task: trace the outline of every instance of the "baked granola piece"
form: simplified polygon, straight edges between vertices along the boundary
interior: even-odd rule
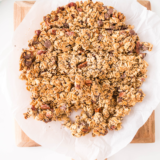
[[[72,2],[65,6],[59,7],[54,11],[44,17],[40,29],[35,31],[35,35],[28,43],[29,48],[22,51],[20,59],[20,69],[21,73],[20,78],[26,81],[27,90],[31,92],[31,106],[24,115],[25,119],[32,117],[37,120],[47,123],[53,121],[63,121],[64,126],[71,130],[72,136],[80,137],[92,132],[92,136],[105,136],[109,130],[121,130],[123,118],[130,113],[131,108],[138,102],[142,102],[145,95],[140,88],[147,77],[147,63],[144,59],[146,55],[145,50],[151,51],[153,46],[147,42],[141,42],[137,34],[133,29],[134,26],[125,24],[125,16],[110,6],[104,6],[102,2],[98,2],[94,3],[90,0],[83,2]],[[75,121],[71,121],[70,116],[72,112],[77,110],[81,110],[81,114],[77,116]]]

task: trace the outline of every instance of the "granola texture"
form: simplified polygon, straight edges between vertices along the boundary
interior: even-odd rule
[[[71,130],[72,136],[80,137],[92,132],[92,136],[103,136],[107,134],[109,130],[120,130],[122,127],[122,121],[124,116],[129,114],[132,107],[138,102],[142,102],[145,95],[140,88],[147,77],[147,63],[144,59],[146,50],[152,51],[152,44],[145,42],[141,42],[138,36],[133,29],[134,26],[125,24],[125,16],[110,6],[105,6],[100,2],[94,3],[90,0],[83,2],[69,3],[68,5],[61,7],[47,15],[43,19],[40,30],[36,30],[34,37],[28,42],[29,49],[23,49],[20,59],[20,69],[21,73],[20,78],[26,81],[27,90],[32,93],[31,100],[31,106],[24,115],[25,119],[32,117],[37,120],[45,122],[58,121],[63,121],[63,125]],[[71,121],[70,116],[72,112],[81,109],[81,114],[77,116],[75,121]]]

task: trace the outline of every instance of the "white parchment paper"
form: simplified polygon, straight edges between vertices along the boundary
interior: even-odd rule
[[[96,160],[94,159],[103,160],[111,156],[126,146],[133,138],[138,130],[147,120],[160,101],[160,30],[160,18],[155,13],[146,10],[146,8],[142,6],[134,0],[131,1],[127,0],[100,0],[106,5],[111,5],[126,16],[126,23],[134,25],[135,29],[139,36],[141,41],[149,42],[153,44],[154,47],[152,52],[147,52],[147,57],[144,59],[149,63],[148,72],[148,77],[142,87],[143,91],[145,92],[146,96],[143,102],[138,104],[132,108],[130,115],[125,117],[123,123],[123,128],[119,131],[110,131],[105,137],[97,137],[93,138],[90,133],[84,137],[78,138],[72,137],[70,131],[65,128],[61,128],[61,122],[52,122],[47,124],[35,120],[31,118],[27,120],[24,119],[23,114],[27,109],[31,100],[30,97],[31,93],[26,90],[26,86],[24,81],[19,80],[19,60],[22,48],[27,48],[28,40],[32,38],[36,29],[40,28],[40,23],[45,15],[56,9],[59,6],[65,5],[71,1],[67,0],[38,0],[34,5],[23,21],[19,26],[15,32],[12,46],[16,46],[12,52],[8,56],[9,60],[6,64],[6,73],[4,87],[6,91],[5,94],[10,105],[16,120],[24,132],[32,139],[43,146],[49,147],[62,154],[64,154],[77,160]]]

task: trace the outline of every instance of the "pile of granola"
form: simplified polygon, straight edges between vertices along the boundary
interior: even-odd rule
[[[145,42],[140,42],[139,38],[133,29],[133,26],[125,24],[125,16],[110,6],[105,6],[100,2],[94,3],[90,0],[83,2],[70,3],[63,7],[58,7],[56,11],[52,11],[51,14],[46,15],[43,19],[40,30],[36,30],[33,38],[29,42],[29,49],[23,49],[20,59],[20,71],[22,71],[20,78],[26,80],[27,90],[32,93],[31,100],[31,107],[24,115],[26,119],[32,117],[37,120],[46,122],[57,121],[63,121],[63,125],[70,129],[73,136],[80,137],[85,135],[92,131],[92,136],[103,136],[107,134],[109,130],[120,130],[124,116],[129,114],[130,110],[137,102],[141,102],[145,95],[140,88],[147,76],[147,63],[143,58],[147,55],[143,51],[152,50],[152,44]],[[71,112],[82,109],[81,115],[77,116],[74,122],[70,119]]]

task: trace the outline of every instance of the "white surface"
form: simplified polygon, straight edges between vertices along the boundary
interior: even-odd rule
[[[60,159],[68,159],[60,155],[53,153],[52,152],[42,148],[17,148],[14,143],[14,131],[13,122],[13,118],[6,118],[6,114],[10,117],[9,113],[8,112],[10,111],[6,111],[7,107],[1,101],[1,106],[2,108],[0,114],[0,126],[4,131],[0,133],[0,158],[7,160],[12,158],[13,159],[17,159],[21,158],[26,159],[37,159],[52,158],[52,157],[57,160]],[[128,145],[125,149],[122,150],[117,154],[110,158],[108,159],[111,160],[115,160],[119,159],[128,160],[128,159],[133,160],[138,160],[136,159],[144,160],[142,159],[148,160],[152,158],[154,160],[159,160],[160,158],[159,147],[160,149],[160,123],[158,123],[160,119],[157,115],[156,118],[156,143],[154,144],[132,144]],[[8,40],[8,37],[12,37],[11,36],[13,32],[13,2],[15,1],[9,0],[5,0],[1,2],[0,3],[0,38],[0,52],[3,47],[4,47]],[[154,11],[158,11],[158,7],[160,3],[160,1],[152,0],[151,0],[152,6],[152,10]],[[160,112],[160,108],[157,108],[156,113],[158,116]],[[0,88],[0,95],[2,91]],[[157,12],[160,17],[160,11],[159,13]],[[2,100],[4,97],[1,95]],[[154,9],[155,6],[155,10]]]
[[[32,38],[36,29],[39,28],[43,16],[49,13],[53,10],[56,10],[58,6],[69,4],[69,0],[46,0],[38,0],[27,15],[14,34],[13,42],[14,50],[10,53],[8,58],[9,60],[4,67],[7,67],[6,77],[7,89],[7,100],[11,103],[11,108],[14,114],[16,120],[22,129],[29,137],[42,146],[50,147],[58,153],[63,154],[77,160],[81,160],[104,159],[110,157],[128,145],[134,137],[140,127],[145,124],[150,115],[160,102],[160,94],[159,90],[160,86],[160,69],[160,63],[156,60],[160,58],[160,53],[159,55],[160,45],[159,41],[160,33],[160,18],[153,12],[149,11],[144,7],[139,4],[136,0],[132,1],[124,0],[105,0],[103,5],[110,5],[126,15],[126,24],[131,24],[135,26],[135,30],[142,41],[152,42],[154,47],[152,52],[148,52],[146,58],[145,58],[150,65],[147,72],[148,78],[142,86],[142,90],[145,92],[146,96],[142,103],[136,104],[132,109],[129,116],[126,116],[123,121],[122,128],[120,131],[110,131],[106,136],[100,137],[93,137],[89,134],[84,137],[78,138],[73,137],[67,128],[61,129],[61,122],[54,122],[46,124],[40,121],[36,121],[32,118],[26,121],[23,116],[24,113],[30,105],[30,98],[31,94],[25,89],[26,87],[25,82],[20,80],[18,77],[19,73],[19,56],[20,58],[22,48],[26,48],[28,45],[28,39]],[[121,4],[122,2],[126,5],[125,6]]]

